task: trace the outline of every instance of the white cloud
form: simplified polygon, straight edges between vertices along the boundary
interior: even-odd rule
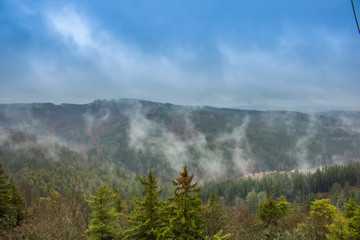
[[[67,6],[62,9],[58,11],[53,10],[46,12],[46,17],[48,21],[50,27],[56,32],[61,35],[62,38],[66,41],[72,40],[79,48],[91,47],[95,47],[92,38],[92,32],[90,27],[87,21],[77,13],[73,6]]]
[[[111,98],[126,97],[193,105],[240,106],[265,104],[281,109],[301,109],[320,106],[339,106],[358,102],[352,78],[360,75],[352,69],[350,73],[337,64],[349,61],[342,50],[349,48],[343,42],[341,37],[334,37],[334,34],[327,33],[305,37],[294,31],[286,30],[283,35],[279,35],[277,44],[261,48],[256,42],[250,48],[238,43],[225,44],[221,42],[212,48],[220,52],[211,56],[217,59],[209,63],[199,51],[182,46],[168,46],[166,51],[145,52],[137,45],[120,38],[112,34],[105,24],[75,5],[43,8],[43,16],[52,40],[60,40],[64,47],[52,49],[50,54],[35,53],[29,55],[28,62],[32,70],[25,78],[30,82],[38,83],[37,88],[43,90],[47,87],[52,87],[53,96],[67,94],[66,99],[75,99],[80,95],[86,95],[90,101],[95,98]],[[308,54],[320,40],[324,42],[324,52],[329,51],[323,56],[317,52]],[[344,59],[338,61],[339,56]]]
[[[137,85],[144,82],[146,87],[146,81],[150,82],[150,85],[154,83],[159,84],[163,84],[175,87],[179,87],[184,80],[193,78],[192,73],[184,71],[168,57],[162,54],[158,55],[149,55],[145,54],[138,48],[132,44],[124,42],[111,36],[111,34],[105,29],[93,27],[95,24],[90,22],[88,18],[79,14],[75,7],[67,6],[59,10],[53,10],[47,11],[45,15],[50,29],[57,34],[66,45],[71,48],[75,42],[77,49],[72,49],[88,60],[91,59],[106,78],[106,79],[117,83],[121,86],[126,87]],[[188,56],[190,53],[183,52],[184,56]]]

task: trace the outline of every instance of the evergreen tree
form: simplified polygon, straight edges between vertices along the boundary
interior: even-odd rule
[[[356,204],[356,203],[352,198],[346,205],[346,207],[344,213],[345,216],[348,224],[351,236],[350,240],[351,239],[360,239],[360,206]]]
[[[120,234],[120,227],[117,221],[119,215],[116,211],[114,205],[114,199],[116,195],[112,190],[108,190],[106,186],[102,186],[97,190],[93,196],[91,196],[92,200],[88,200],[89,205],[92,210],[92,218],[87,233],[89,234],[88,239],[93,240],[106,240],[117,239]]]
[[[271,196],[270,195],[269,199],[260,205],[260,209],[258,215],[261,220],[265,223],[265,227],[269,225],[273,225],[277,226],[278,222],[278,219],[282,216],[282,212],[275,201],[273,200]]]
[[[14,227],[18,225],[24,219],[25,215],[25,202],[23,198],[18,191],[15,184],[12,179],[9,184],[6,181],[8,177],[4,174],[4,170],[0,162],[0,230],[6,230]]]
[[[187,166],[185,165],[177,178],[173,180],[173,184],[175,187],[174,192],[174,196],[168,199],[169,205],[166,209],[169,214],[169,223],[163,228],[159,239],[172,239],[185,240],[202,239],[202,234],[201,226],[202,224],[201,213],[202,209],[200,195],[201,187],[197,186],[198,182],[192,183],[194,176],[193,174],[189,174]]]
[[[356,204],[356,202],[352,199],[350,199],[350,200],[346,205],[345,209],[344,214],[346,218],[350,218],[354,217],[355,211],[360,208],[360,206]]]
[[[202,228],[204,236],[214,236],[224,227],[225,223],[224,213],[223,208],[221,204],[218,199],[217,195],[216,195],[213,190],[212,193],[208,200],[207,204],[204,208],[202,213],[202,217],[203,221]]]
[[[118,213],[122,213],[125,208],[124,203],[122,199],[122,197],[120,193],[116,193],[115,202],[114,201],[115,205],[115,211]]]
[[[254,191],[249,192],[246,197],[246,202],[250,212],[252,213],[256,213],[258,211],[259,205],[259,201],[257,193],[253,190]]]
[[[351,236],[348,225],[345,218],[342,214],[340,210],[337,210],[334,216],[333,221],[329,226],[328,229],[328,234],[326,234],[326,238],[329,240],[342,240],[349,239],[350,235]]]
[[[214,192],[213,190],[208,200],[208,206],[211,207],[218,203],[219,202],[218,197]]]
[[[9,186],[8,195],[8,200],[7,202],[8,206],[7,217],[8,227],[14,227],[18,225],[25,217],[26,212],[25,205],[25,201],[23,197],[20,194],[13,180],[11,179]]]
[[[323,199],[319,200],[316,200],[314,201],[312,206],[311,207],[310,215],[310,219],[314,219],[316,220],[323,219],[327,221],[329,223],[331,222],[334,216],[336,211],[336,207],[330,204],[330,199]]]
[[[2,165],[0,162],[0,219],[1,227],[3,223],[3,219],[6,213],[7,202],[8,196],[8,184],[6,183],[7,177],[8,176],[4,175],[4,168],[3,170]]]
[[[309,212],[310,216],[307,220],[308,220],[304,226],[305,226],[304,230],[314,239],[325,239],[327,234],[329,233],[329,225],[332,224],[335,217],[336,211],[337,213],[337,208],[329,203],[331,199],[322,199],[320,200],[315,200],[311,206],[311,211]]]
[[[290,203],[286,201],[286,199],[282,194],[277,200],[277,207],[280,209],[281,215],[280,214],[281,217],[286,215],[291,211],[290,207]]]
[[[152,171],[150,170],[147,178],[145,177],[139,177],[140,181],[144,188],[142,195],[143,195],[145,200],[141,201],[137,199],[134,200],[137,206],[135,210],[135,214],[130,220],[132,227],[131,229],[125,232],[125,239],[137,239],[152,240],[157,238],[160,228],[162,225],[162,218],[160,210],[162,204],[159,200],[162,189],[158,190],[158,188],[156,176],[152,176]]]

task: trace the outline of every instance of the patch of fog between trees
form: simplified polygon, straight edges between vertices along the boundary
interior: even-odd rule
[[[62,146],[85,156],[88,149],[87,145],[72,142],[61,137],[47,132],[47,125],[44,121],[33,115],[32,111],[34,107],[34,104],[10,104],[5,108],[1,108],[1,113],[4,118],[8,120],[5,126],[0,127],[0,144],[7,140],[10,144],[8,145],[13,149],[29,149],[33,147],[40,147],[47,152],[49,158],[55,160],[59,159],[55,146]],[[24,142],[16,143],[9,138],[11,129],[29,134]],[[88,119],[89,124],[86,124],[93,128],[98,126],[97,122],[90,119]],[[48,117],[49,112],[45,112],[44,118]],[[31,141],[31,135],[36,137]]]
[[[148,119],[144,108],[138,107],[133,111],[128,113],[130,125],[128,134],[130,139],[129,146],[137,151],[145,152],[149,150],[152,152],[161,152],[175,170],[181,169],[183,165],[191,160],[190,148],[195,149],[199,154],[199,166],[205,174],[204,178],[226,177],[227,172],[224,159],[224,153],[217,148],[210,149],[206,140],[206,136],[202,133],[197,131],[188,138],[182,139],[172,132],[168,130],[164,124]],[[229,132],[218,135],[214,141],[216,144],[231,142],[233,147],[230,159],[234,166],[234,171],[242,175],[254,170],[253,166],[257,159],[252,159],[251,156],[253,156],[251,147],[248,141],[246,132],[252,117],[247,114],[239,126],[235,127]],[[320,160],[322,157],[322,151],[315,155],[310,156],[309,151],[309,147],[316,138],[318,133],[318,128],[321,124],[319,118],[314,114],[308,114],[304,132],[297,136],[293,146],[288,153],[295,158],[298,168],[304,170],[309,170],[323,166]],[[266,118],[262,119],[270,124],[277,124],[281,121],[285,126],[286,134],[289,136],[294,129],[296,117],[294,112],[290,112],[285,114],[276,116],[271,115]],[[193,124],[185,111],[186,128],[185,132],[192,132]],[[344,164],[344,156],[332,156],[332,160],[334,164]],[[313,166],[315,161],[318,166]]]
[[[21,130],[16,129],[16,130],[1,128],[0,126],[0,145],[3,145],[10,150],[14,150],[15,151],[19,150],[24,151],[28,151],[34,149],[41,149],[44,154],[45,152],[45,157],[50,160],[59,161],[60,159],[59,151],[60,147],[65,147],[84,156],[88,148],[86,145],[76,144],[71,143],[57,136],[53,135],[37,135]]]
[[[190,111],[178,110],[178,116],[184,116],[185,122],[185,132],[192,132],[184,140],[170,130],[162,123],[146,118],[147,110],[140,103],[135,102],[123,113],[129,118],[128,138],[130,147],[137,151],[149,151],[162,154],[175,170],[180,170],[183,165],[192,159],[190,149],[194,149],[199,157],[199,166],[208,178],[225,177],[227,172],[224,162],[224,154],[219,148],[209,149],[205,134],[195,130],[194,125],[190,118]],[[58,159],[54,145],[64,146],[85,156],[89,146],[71,143],[66,140],[54,135],[50,136],[46,135],[46,124],[39,119],[33,116],[30,107],[20,106],[13,109],[9,107],[1,112],[11,123],[5,127],[31,133],[37,136],[37,143],[48,149],[48,155],[53,159]],[[247,116],[241,120],[240,125],[234,128],[229,132],[222,133],[215,138],[214,143],[219,144],[231,142],[233,147],[230,158],[234,166],[234,171],[241,175],[253,170],[253,163],[258,159],[251,159],[252,151],[246,135],[246,131],[254,116]],[[307,114],[309,119],[304,133],[298,136],[293,148],[290,153],[296,160],[300,169],[308,169],[312,168],[309,157],[309,145],[316,137],[320,122],[318,114]],[[112,113],[109,108],[104,107],[94,111],[89,110],[82,115],[88,135],[93,138],[98,129],[108,122]],[[264,112],[261,116],[267,124],[278,124],[282,122],[285,126],[285,131],[288,136],[292,134],[296,117],[295,112],[287,112],[283,114],[268,114]],[[336,119],[340,120],[339,128],[351,133],[360,133],[360,121],[353,117],[340,116]],[[0,144],[9,139],[8,130],[0,129]],[[15,149],[28,148],[35,143],[25,142],[11,146]],[[332,156],[333,163],[344,164],[343,156]],[[92,146],[96,144],[95,140],[91,142]]]
[[[37,136],[42,135],[44,135],[44,129],[46,129],[45,125],[42,121],[37,118],[34,117],[32,113],[31,106],[26,104],[15,104],[13,105],[9,105],[6,107],[1,109],[1,115],[6,119],[7,119],[5,128],[6,127],[11,129],[15,129],[17,130],[26,132],[31,133]]]
[[[226,168],[224,164],[223,153],[216,148],[212,151],[207,145],[206,136],[200,132],[193,131],[193,124],[185,112],[185,117],[186,127],[185,132],[192,132],[190,136],[183,140],[167,129],[163,124],[150,120],[146,116],[146,110],[138,107],[135,111],[127,113],[130,125],[128,134],[130,139],[129,146],[137,151],[148,151],[156,153],[161,152],[170,164],[176,170],[180,170],[184,164],[189,164],[192,157],[189,149],[196,151],[198,159],[198,165],[205,175],[204,178],[213,178],[226,176]],[[229,133],[225,133],[217,137],[215,143],[222,143],[228,141],[234,142],[234,149],[232,153],[232,160],[236,169],[240,175],[246,173],[251,164],[251,160],[245,156],[244,151],[240,146],[244,144],[249,152],[250,148],[246,140],[246,129],[251,118],[246,117],[241,125],[235,128]]]
[[[339,118],[341,122],[341,127],[344,131],[353,132],[359,134],[360,134],[360,116],[359,119],[357,121],[349,117],[343,116]]]
[[[312,114],[309,114],[309,121],[305,131],[305,134],[299,137],[296,142],[294,147],[293,154],[295,157],[299,168],[302,169],[308,169],[313,168],[310,166],[309,151],[309,145],[314,138],[316,137],[318,130],[317,131],[318,120],[316,116]],[[318,155],[320,156],[320,152]]]
[[[39,148],[46,154],[46,158],[55,160],[59,160],[59,156],[56,149],[56,145],[60,145],[64,146],[66,143],[62,141],[58,138],[54,136],[46,137],[37,136],[24,132],[19,131],[0,128],[0,145],[5,145],[8,150],[12,150],[16,151],[19,150],[24,151],[28,151],[35,148]]]
[[[110,119],[111,115],[111,111],[107,108],[101,108],[100,110],[95,113],[91,112],[92,111],[87,111],[83,114],[82,115],[83,121],[84,119],[86,133],[90,136],[91,140],[90,144],[94,146],[95,144],[96,146],[95,138],[94,136],[99,127],[100,127]]]

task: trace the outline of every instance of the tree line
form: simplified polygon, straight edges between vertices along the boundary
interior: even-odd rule
[[[133,206],[129,208],[120,192],[115,189],[104,185],[95,190],[93,194],[86,200],[80,195],[75,194],[69,198],[62,195],[53,189],[47,197],[43,197],[32,208],[28,207],[13,181],[7,177],[0,164],[0,199],[1,203],[0,220],[1,234],[4,239],[133,239],[236,239],[360,239],[360,213],[359,198],[352,198],[358,195],[359,191],[355,189],[346,189],[346,185],[349,180],[348,176],[344,175],[346,181],[343,188],[339,182],[330,188],[330,193],[310,193],[306,196],[313,196],[309,203],[305,200],[299,204],[296,200],[290,201],[283,195],[277,197],[264,191],[257,193],[253,191],[249,192],[246,199],[237,205],[226,205],[213,190],[205,202],[201,201],[201,195],[204,189],[194,179],[186,164],[172,183],[173,187],[171,195],[166,198],[162,197],[163,188],[158,185],[158,179],[150,170],[147,176],[139,177],[139,181],[142,187],[141,196],[133,198]],[[333,170],[318,170],[324,174]],[[339,198],[343,198],[343,204],[339,205]],[[342,166],[333,169],[347,169]],[[255,181],[264,181],[262,178]],[[350,167],[357,169],[355,165]]]

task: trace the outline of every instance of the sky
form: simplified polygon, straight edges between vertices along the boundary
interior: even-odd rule
[[[0,103],[24,103],[39,102],[66,103],[88,103],[98,99],[112,99],[127,98],[186,105],[286,110],[319,111],[328,110],[360,110],[360,39],[350,1],[338,0],[289,0],[116,0],[96,1],[62,0],[0,0]],[[354,0],[356,8],[360,13],[360,0]]]

